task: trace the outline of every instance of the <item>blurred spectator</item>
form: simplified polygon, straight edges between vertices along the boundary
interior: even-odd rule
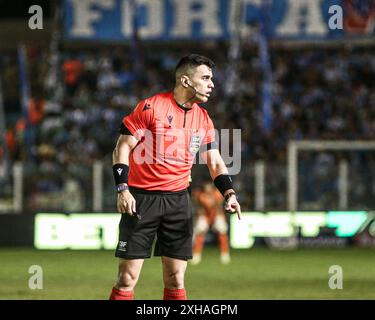
[[[76,88],[81,74],[83,69],[83,65],[82,64],[79,60],[73,58],[69,58],[71,59],[68,59],[63,63],[62,68],[64,72],[64,82],[66,86],[67,92],[68,95],[72,95],[74,92]]]
[[[221,263],[226,264],[230,263],[230,259],[228,235],[228,225],[224,211],[224,201],[223,197],[211,181],[205,181],[200,188],[194,188],[192,194],[193,198],[197,204],[196,209],[194,232],[193,257],[191,261],[191,264],[195,265],[200,263],[202,258],[202,253],[207,232],[211,229],[217,234],[217,236],[220,252],[220,257]]]

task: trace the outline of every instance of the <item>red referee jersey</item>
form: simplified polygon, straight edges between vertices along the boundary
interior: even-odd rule
[[[196,104],[190,109],[180,107],[174,99],[173,92],[159,94],[141,101],[131,113],[123,119],[123,123],[133,136],[139,141],[137,145],[130,153],[129,166],[129,185],[135,187],[148,190],[179,191],[188,187],[190,171],[196,154],[201,147],[214,145],[215,133],[213,124],[206,110]]]

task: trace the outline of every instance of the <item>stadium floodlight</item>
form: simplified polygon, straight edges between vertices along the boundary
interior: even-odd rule
[[[375,150],[375,141],[371,140],[366,141],[360,140],[325,140],[309,141],[305,140],[295,141],[293,140],[288,143],[287,155],[288,171],[288,182],[287,180],[288,189],[287,196],[288,210],[294,212],[298,210],[298,151],[347,151],[370,150]],[[347,175],[347,165],[343,162],[340,166],[341,175]],[[344,179],[343,178],[339,188],[346,191],[347,187]],[[345,199],[340,199],[340,204],[345,205],[346,200]]]

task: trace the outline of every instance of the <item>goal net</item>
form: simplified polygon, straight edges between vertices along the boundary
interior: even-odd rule
[[[289,211],[308,210],[372,210],[375,206],[375,141],[326,140],[322,141],[289,141],[287,155],[287,205]]]

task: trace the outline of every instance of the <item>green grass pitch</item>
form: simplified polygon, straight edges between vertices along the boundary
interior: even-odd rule
[[[282,251],[259,247],[247,250],[231,250],[232,262],[228,265],[220,265],[218,249],[214,247],[208,247],[204,250],[201,264],[194,266],[188,265],[185,283],[188,299],[228,300],[277,299],[375,299],[375,249],[352,248],[338,249],[301,249],[290,251]],[[107,299],[116,277],[117,269],[117,260],[111,251],[40,251],[29,249],[1,248],[0,253],[0,299]],[[161,299],[163,290],[160,258],[154,257],[145,261],[141,276],[135,291],[135,300]],[[343,289],[332,290],[328,287],[329,269],[331,265],[340,265],[343,271]],[[43,270],[43,289],[31,290],[28,285],[31,275],[28,271],[31,265],[40,265]]]

